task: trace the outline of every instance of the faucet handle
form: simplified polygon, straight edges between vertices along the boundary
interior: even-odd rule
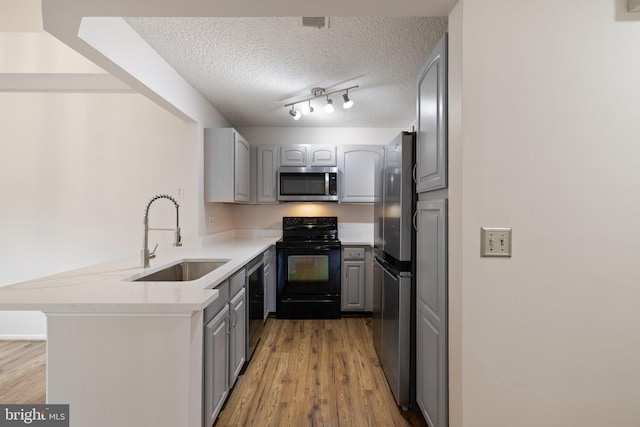
[[[155,254],[156,250],[158,246],[158,244],[156,244],[153,250],[149,254],[149,259],[151,259],[155,258],[156,255]]]

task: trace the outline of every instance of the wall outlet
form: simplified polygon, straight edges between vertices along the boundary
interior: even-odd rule
[[[481,257],[512,257],[512,228],[495,228],[481,227]]]
[[[183,191],[182,188],[179,187],[177,190],[177,198],[179,199],[183,199],[184,197]]]

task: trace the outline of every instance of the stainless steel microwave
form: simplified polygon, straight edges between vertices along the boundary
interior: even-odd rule
[[[282,167],[278,169],[278,201],[338,201],[338,169],[335,167]]]

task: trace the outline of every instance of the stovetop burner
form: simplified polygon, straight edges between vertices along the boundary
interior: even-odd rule
[[[289,242],[293,241],[302,242],[306,241],[312,243],[338,241],[338,228],[337,217],[283,217],[283,234],[282,241]]]

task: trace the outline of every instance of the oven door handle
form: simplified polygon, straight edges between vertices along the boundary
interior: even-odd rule
[[[308,249],[311,249],[321,251],[329,251],[339,249],[338,247],[332,247],[324,245],[318,245]]]

